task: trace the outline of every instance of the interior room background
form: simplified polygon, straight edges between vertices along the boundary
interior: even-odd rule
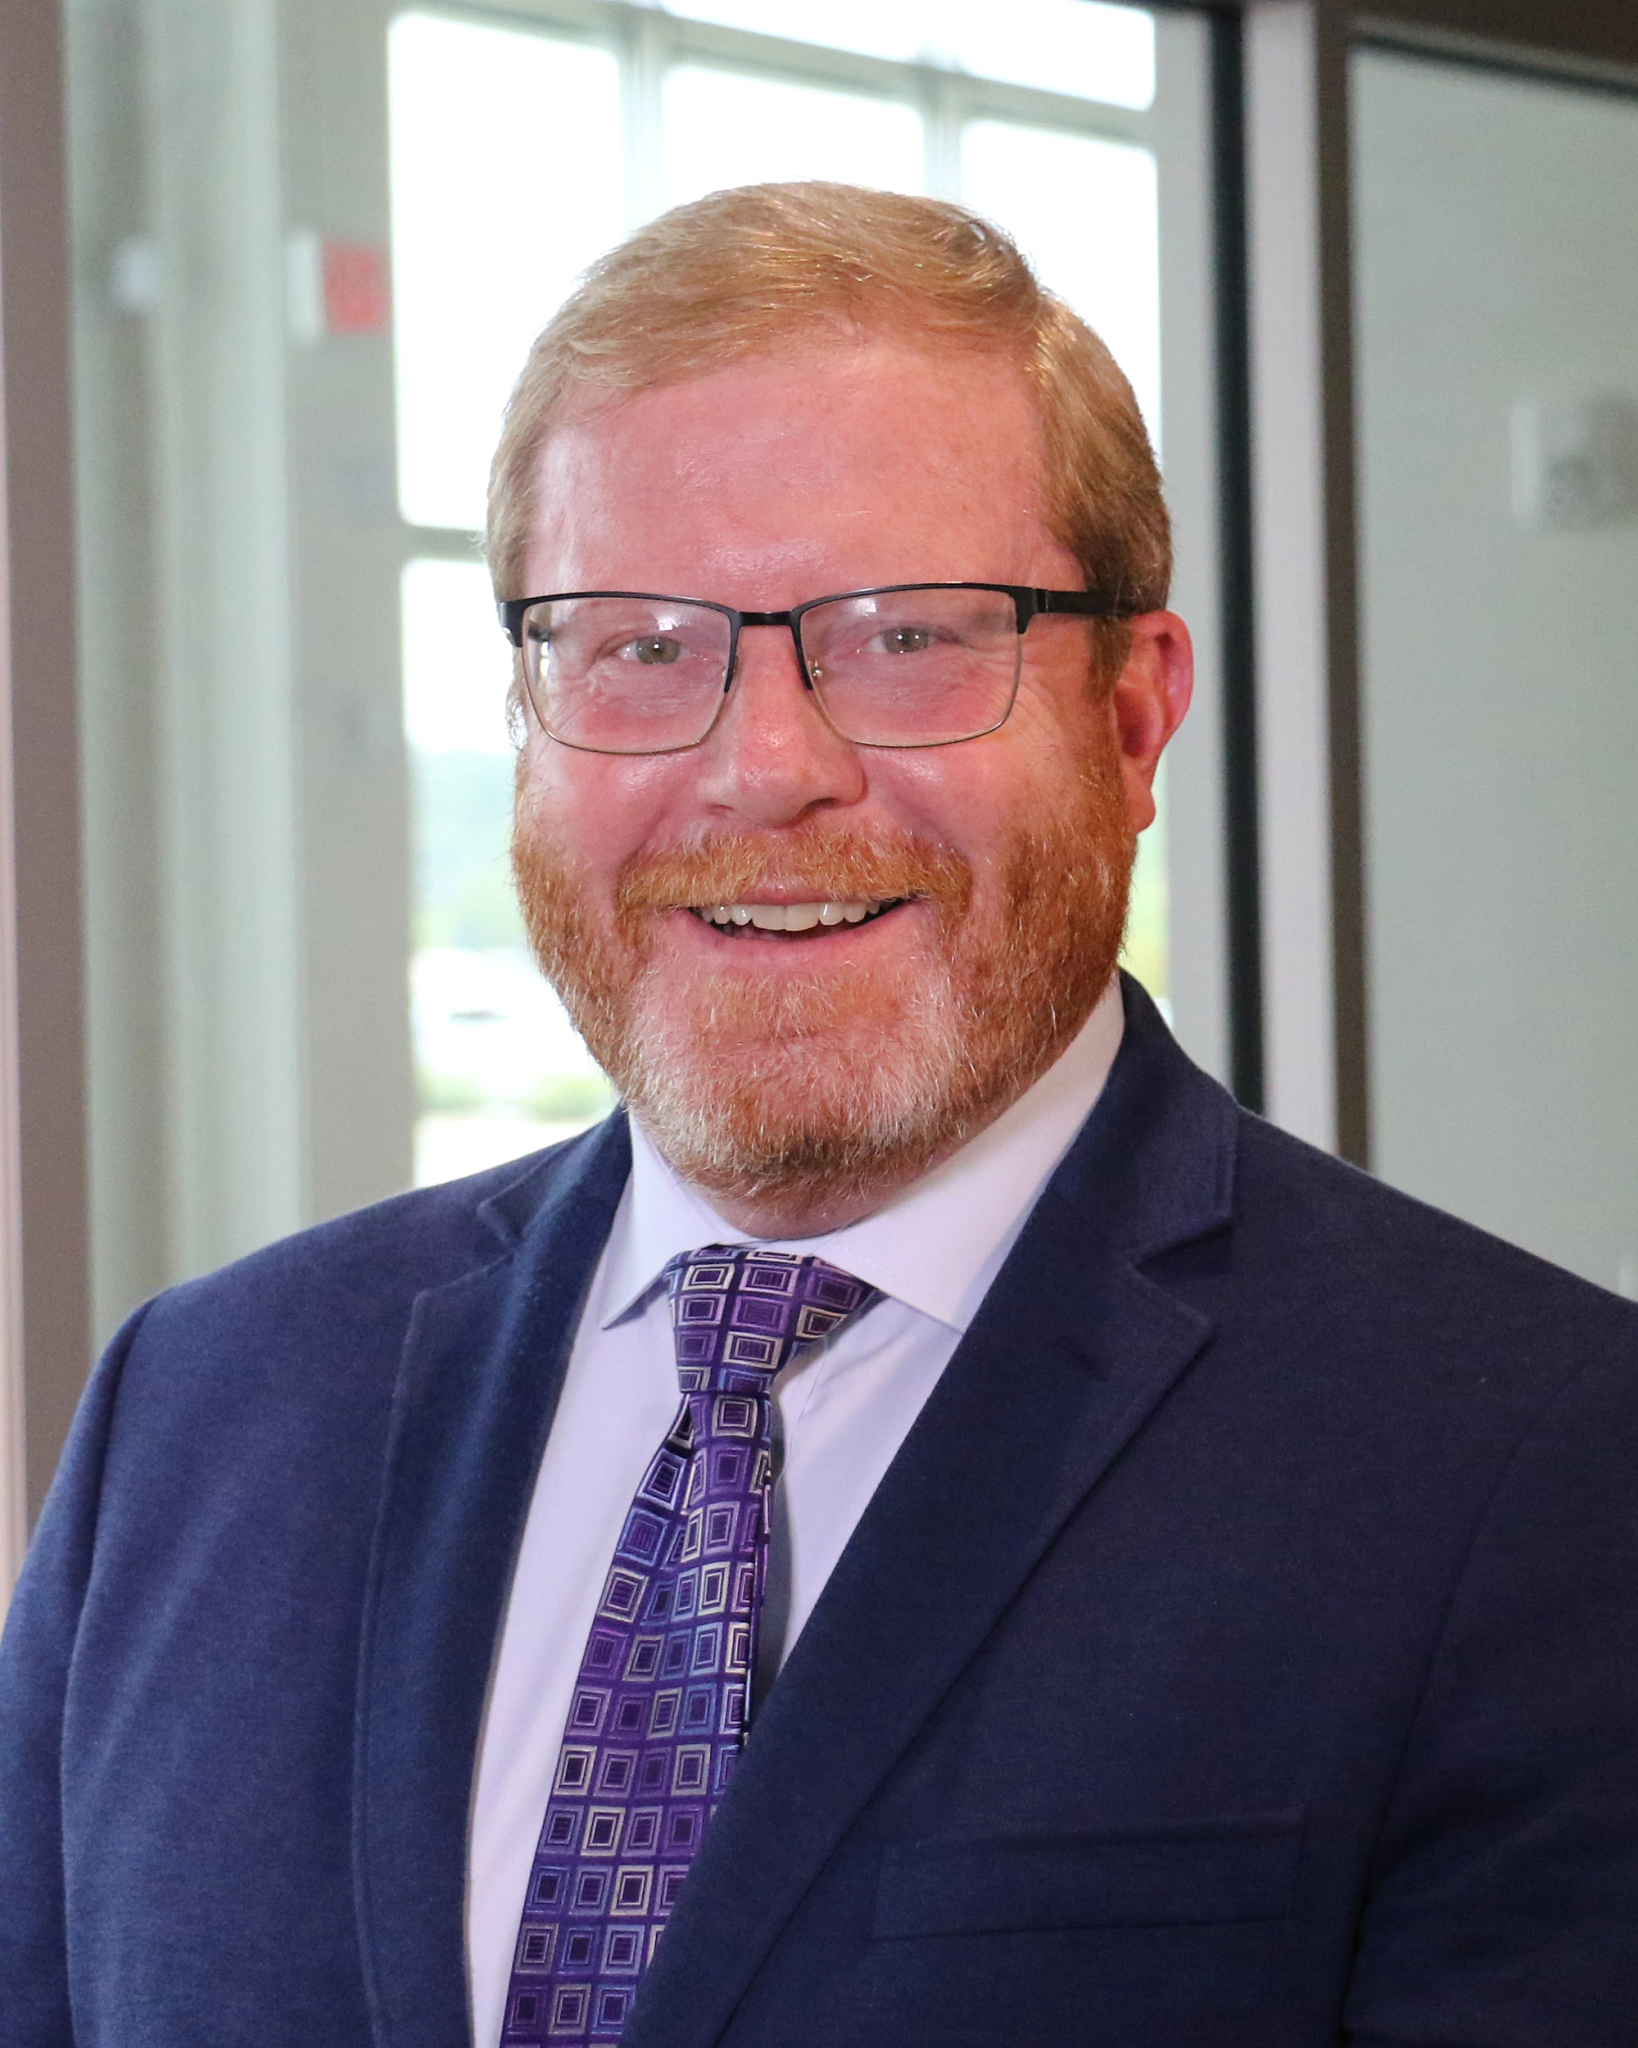
[[[605,1113],[611,1093],[525,953],[508,879],[507,657],[479,547],[485,472],[505,395],[530,340],[588,260],[657,210],[718,186],[766,178],[833,177],[960,199],[1006,225],[1123,363],[1159,448],[1178,533],[1177,604],[1197,632],[1201,686],[1143,845],[1126,954],[1193,1055],[1258,1108],[1396,1183],[1604,1283],[1638,1295],[1638,825],[1638,28],[1596,5],[1569,26],[1518,0],[1403,1],[1367,18],[1321,0],[1144,9],[1089,0],[508,0],[504,8],[366,0],[74,0],[0,55],[0,309],[8,431],[18,1016],[12,1035],[10,1326],[1,1509],[15,1554],[91,1351],[148,1293],[342,1209],[539,1147]],[[29,668],[20,585],[31,395],[20,220],[48,244],[56,188],[60,285],[69,630]],[[58,1163],[56,1194],[28,1203],[30,1148]],[[54,659],[72,664],[73,704],[46,688]],[[29,972],[72,941],[74,974]]]

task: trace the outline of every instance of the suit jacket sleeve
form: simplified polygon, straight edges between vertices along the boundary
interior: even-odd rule
[[[1365,1914],[1348,2011],[1349,2037],[1360,2048],[1439,2042],[1474,2048],[1610,2048],[1638,2039],[1633,2009],[1634,1898],[1638,1896],[1638,1518],[1638,1367],[1625,1356],[1581,1371],[1516,1453],[1474,1538],[1454,1593],[1376,1851],[1376,1883]]]
[[[103,1469],[122,1368],[141,1313],[120,1332],[91,1380],[47,1501],[0,1640],[0,1932],[0,2048],[72,2048],[74,2036],[69,1999],[61,1787],[64,1716],[80,1612],[90,1574]]]

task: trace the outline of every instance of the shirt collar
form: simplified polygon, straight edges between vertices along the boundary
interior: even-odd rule
[[[1065,1052],[1024,1095],[966,1145],[880,1211],[844,1229],[807,1239],[769,1241],[774,1249],[814,1253],[959,1333],[965,1331],[1046,1183],[1101,1093],[1121,1041],[1124,1019],[1117,977]],[[631,1176],[615,1220],[594,1314],[602,1328],[622,1319],[648,1295],[671,1257],[712,1243],[737,1244],[758,1241],[721,1219],[700,1194],[675,1174],[633,1118]]]

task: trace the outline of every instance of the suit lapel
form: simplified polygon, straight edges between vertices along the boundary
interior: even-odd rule
[[[703,2048],[720,2034],[769,1947],[843,1834],[942,1699],[1064,1523],[1205,1342],[1210,1327],[1135,1270],[1141,1258],[1227,1221],[1234,1107],[1179,1055],[1138,990],[1128,990],[1128,1037],[1098,1110],[1057,1176],[850,1542],[768,1702],[695,1867],[625,2037],[625,2048]],[[464,1964],[464,1888],[471,1781],[498,1627],[524,1515],[580,1311],[629,1169],[624,1125],[617,1119],[552,1167],[543,1203],[536,1176],[486,1206],[503,1241],[493,1262],[419,1298],[404,1348],[363,1621],[355,1738],[355,1871],[361,1954],[378,2048],[443,2048],[469,2037]]]
[[[403,1350],[362,1630],[354,1759],[355,1880],[363,1966],[379,2048],[443,2048],[467,2038],[464,1890],[471,1781],[499,1622],[520,1532],[580,1311],[627,1175],[630,1157],[622,1118],[581,1142],[556,1168],[543,1204],[536,1175],[484,1207],[501,1241],[494,1261],[417,1299]]]
[[[1229,1214],[1235,1109],[1181,1058],[1139,992],[1128,992],[1129,1038],[1097,1112],[1048,1191],[852,1538],[770,1696],[678,1904],[625,2035],[622,2048],[703,2048],[718,2037],[768,1949],[845,1832],[963,1670],[1063,1525],[1209,1338],[1210,1325],[1135,1270],[1134,1250],[1147,1254],[1222,1226]]]

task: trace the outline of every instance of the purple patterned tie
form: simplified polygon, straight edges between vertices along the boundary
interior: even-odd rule
[[[581,1662],[545,1818],[529,1878],[501,2033],[502,2048],[560,2048],[617,2041],[649,1960],[745,1738],[767,1556],[772,1450],[772,1383],[786,1363],[879,1299],[876,1290],[821,1260],[747,1247],[711,1246],[672,1260],[665,1269],[683,1401],[670,1433],[650,1464],[627,1516]]]

